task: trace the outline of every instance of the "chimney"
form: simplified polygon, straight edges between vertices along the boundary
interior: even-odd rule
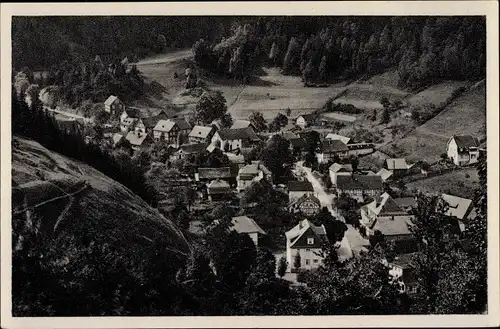
[[[300,230],[303,226],[303,224],[301,220],[299,223],[299,228]]]

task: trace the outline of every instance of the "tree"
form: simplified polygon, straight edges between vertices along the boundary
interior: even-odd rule
[[[288,265],[287,261],[285,257],[281,257],[279,260],[278,265],[278,269],[277,271],[280,278],[281,278],[285,275]]]
[[[385,242],[385,237],[379,230],[375,230],[374,234],[369,237],[370,245],[374,248],[378,246],[383,246]]]
[[[297,39],[298,38],[292,37],[290,40],[284,60],[283,65],[283,71],[286,73],[292,73],[295,69],[296,71],[296,66],[300,59],[300,45]]]
[[[294,268],[297,270],[301,268],[301,257],[299,252],[297,252],[294,258]]]
[[[386,124],[390,122],[391,119],[390,116],[388,108],[384,108],[382,112],[382,115],[380,123],[382,124]]]
[[[350,163],[352,167],[354,173],[355,172],[356,172],[358,168],[359,162],[359,158],[356,156],[352,156],[350,159]]]
[[[261,132],[266,130],[267,128],[266,122],[261,112],[256,111],[252,111],[251,116],[250,114],[249,120],[255,128],[257,132]]]
[[[164,52],[166,50],[167,46],[167,44],[165,36],[163,34],[159,34],[158,37],[158,44],[160,51],[160,52]]]
[[[221,118],[226,114],[227,110],[226,100],[222,94],[222,92],[218,90],[214,91],[205,91],[201,96],[197,103],[195,108],[196,118],[205,124],[210,124],[213,120]]]
[[[233,124],[234,122],[230,113],[225,113],[220,119],[221,127],[226,128],[230,128]]]
[[[269,131],[273,132],[278,131],[285,127],[288,123],[288,118],[287,116],[282,114],[283,113],[279,113],[273,120],[269,125]]]
[[[371,121],[376,121],[377,119],[377,112],[375,108],[372,113],[372,116],[370,118]]]
[[[280,54],[280,50],[278,44],[275,42],[273,42],[269,55],[269,59],[271,60],[272,64],[276,66],[279,65],[279,60],[281,56]]]
[[[326,56],[323,56],[320,63],[319,70],[319,76],[322,81],[327,81],[328,77],[327,58]]]
[[[381,98],[380,102],[381,104],[384,108],[384,109],[389,108],[391,104],[390,103],[389,99],[385,96]]]
[[[305,83],[307,83],[316,79],[317,75],[317,74],[313,61],[312,57],[308,62],[303,71],[303,75],[302,78]]]
[[[274,135],[261,152],[260,157],[266,167],[272,172],[273,176],[275,182],[280,181],[283,176],[287,173],[286,165],[291,164],[293,159],[290,149],[290,142],[281,136],[279,135]]]

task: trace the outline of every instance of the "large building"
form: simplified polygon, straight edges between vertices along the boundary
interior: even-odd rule
[[[480,144],[478,139],[469,135],[462,135],[460,136],[454,136],[450,138],[447,144],[447,156],[458,166],[476,163],[478,161],[479,153],[479,148]]]
[[[336,189],[339,196],[344,193],[355,199],[360,202],[364,202],[365,198],[368,197],[374,198],[378,196],[383,193],[384,188],[381,176],[373,175],[359,175],[355,174],[350,176],[338,176],[337,179]]]
[[[254,243],[258,248],[259,236],[267,234],[265,232],[253,219],[246,216],[238,216],[232,218],[232,229],[240,234],[247,234],[251,238]]]

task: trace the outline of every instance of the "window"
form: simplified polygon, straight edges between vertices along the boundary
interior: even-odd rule
[[[317,264],[315,263],[318,263],[318,259],[315,259],[314,258],[313,263]]]
[[[314,243],[314,238],[308,238],[307,241],[308,246],[309,245],[313,245]]]
[[[306,265],[309,265],[310,264],[310,260],[308,259],[306,259],[305,262]]]

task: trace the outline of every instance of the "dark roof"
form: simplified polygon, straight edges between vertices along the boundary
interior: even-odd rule
[[[288,191],[300,191],[315,192],[311,183],[307,181],[289,181],[288,184]]]
[[[380,176],[372,175],[357,175],[347,176],[342,175],[337,177],[337,188],[341,190],[383,190],[383,184],[382,180]]]
[[[133,118],[138,118],[140,117],[140,113],[139,109],[131,107],[129,107],[124,110],[127,114],[128,117]]]
[[[314,121],[317,117],[317,115],[313,113],[309,113],[311,114],[303,114],[298,116],[297,119],[300,117],[303,117],[306,122]]]
[[[395,198],[394,201],[401,207],[416,207],[417,203],[416,199],[412,197],[407,197],[403,198]]]
[[[479,147],[480,144],[478,139],[469,135],[460,135],[458,136],[453,136],[454,139],[458,147],[461,148]]]
[[[322,152],[327,152],[325,153],[332,152],[347,152],[348,150],[347,146],[342,141],[338,140],[330,140],[332,141],[324,142],[323,141],[322,148]]]
[[[319,199],[313,195],[307,194],[305,194],[303,195],[295,201],[295,204],[298,206],[304,202],[310,201],[316,203],[321,209],[321,203]]]
[[[404,269],[413,267],[414,260],[417,255],[418,257],[418,252],[413,252],[415,253],[401,254],[399,255],[394,258],[390,263],[401,267]]]
[[[374,144],[372,143],[357,143],[353,144],[347,144],[347,148],[350,150],[368,149],[374,148]]]
[[[202,150],[206,150],[207,144],[205,143],[199,143],[197,144],[189,144],[181,145],[179,149],[180,150],[181,150],[185,153],[198,153],[204,151]]]
[[[172,118],[171,120],[175,122],[178,126],[180,130],[186,130],[191,129],[191,125],[183,118]]]
[[[219,136],[224,140],[235,140],[239,139],[252,140],[258,140],[259,138],[255,133],[253,129],[249,127],[245,128],[233,129],[225,129],[218,131]]]
[[[224,178],[230,178],[231,176],[231,168],[229,167],[224,167],[222,168],[199,168],[198,171],[198,175],[200,179],[211,179]]]

